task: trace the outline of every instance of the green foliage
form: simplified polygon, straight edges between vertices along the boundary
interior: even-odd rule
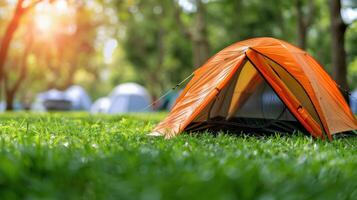
[[[214,47],[215,52],[233,43],[246,39],[257,37],[274,37],[287,40],[291,42],[295,41],[296,34],[295,27],[296,25],[294,17],[294,1],[288,1],[268,0],[263,3],[260,1],[226,0],[222,0],[220,1],[214,1],[207,5],[209,18],[211,40],[210,40]]]
[[[42,35],[35,33],[34,44],[28,59],[29,71],[28,76],[23,84],[31,87],[22,87],[17,98],[22,99],[29,96],[34,97],[37,92],[53,87],[64,89],[71,84],[80,84],[90,91],[92,98],[107,95],[111,88],[121,83],[129,81],[139,82],[149,89],[152,95],[159,96],[189,75],[194,69],[193,62],[195,54],[194,41],[183,33],[176,17],[175,4],[179,4],[177,0],[97,0],[95,1],[68,1],[69,10],[73,11],[75,18],[70,20],[69,27],[67,22],[62,22],[58,32],[52,32],[50,40]],[[220,0],[208,1],[202,0],[206,11],[207,37],[211,56],[230,44],[249,38],[267,36],[280,38],[296,45],[298,38],[298,23],[296,1],[267,0],[263,2],[259,0]],[[312,23],[307,30],[307,51],[315,57],[325,68],[328,72],[332,73],[331,58],[331,48],[329,8],[325,0],[313,0],[314,9]],[[35,16],[37,11],[31,11],[22,21],[11,48],[7,68],[11,82],[16,81],[18,65],[20,59]],[[355,23],[348,26],[346,40],[349,68],[349,82],[353,88],[357,86],[355,63],[357,53],[356,42],[357,29]],[[180,4],[183,11],[180,16],[184,26],[191,32],[196,31],[197,9],[187,10]],[[0,3],[0,36],[2,36],[13,11],[13,5],[5,1]],[[118,46],[113,53],[114,57],[112,63],[106,63],[103,57],[104,43],[110,39],[116,39]],[[302,13],[307,15],[311,1],[302,0]],[[356,8],[356,0],[346,0],[343,8]],[[62,31],[76,27],[75,32],[66,35]],[[187,0],[185,2],[195,7],[195,1]],[[71,12],[67,12],[65,17],[69,17]]]
[[[155,114],[116,116],[93,116],[85,114],[52,113],[54,114],[12,113],[0,115],[0,199],[357,199],[357,173],[355,167],[357,163],[357,138],[336,140],[332,142],[318,141],[303,135],[282,136],[278,135],[260,138],[245,136],[234,136],[221,133],[217,137],[205,132],[192,135],[184,134],[170,140],[145,136],[165,114]]]
[[[123,8],[123,4],[118,3],[117,7],[121,10],[118,13],[119,18],[122,19],[126,29],[126,36],[123,40],[125,53],[127,58],[131,63],[138,77],[140,83],[146,85],[153,95],[160,95],[163,90],[166,90],[189,74],[192,67],[190,43],[184,39],[175,25],[172,14],[173,10],[171,1],[144,0],[142,1],[136,1],[124,11],[119,8]]]
[[[129,61],[140,77],[141,82],[151,87],[158,89],[154,94],[159,94],[163,90],[185,78],[194,68],[192,64],[192,45],[188,39],[181,33],[180,27],[175,19],[173,8],[173,1],[159,1],[155,0],[147,1],[142,1],[138,0],[129,6],[124,6],[119,2],[117,7],[119,16],[124,15],[123,20],[127,31],[124,40],[124,47]],[[220,0],[216,1],[208,1],[204,4],[207,10],[208,37],[211,48],[211,56],[225,47],[235,42],[254,37],[264,37],[269,36],[279,38],[288,41],[292,43],[296,43],[298,35],[297,26],[296,1],[288,1],[268,0],[263,4],[259,1],[225,0]],[[316,0],[314,4],[312,23],[307,31],[307,51],[313,55],[325,68],[329,72],[333,71],[330,65],[331,60],[330,37],[329,33],[330,24],[328,4],[323,0]],[[192,30],[195,11],[187,12],[183,13],[183,22]],[[160,31],[163,31],[164,55],[164,64],[160,66],[159,60],[160,54],[159,41]],[[351,44],[350,49],[355,48],[354,42],[352,38],[357,34],[350,31],[351,37],[347,37],[347,43]],[[158,5],[163,11],[158,15],[153,11]],[[307,11],[308,1],[303,0],[303,11]],[[356,55],[352,50],[349,57],[354,58]],[[351,81],[352,84],[356,81]]]

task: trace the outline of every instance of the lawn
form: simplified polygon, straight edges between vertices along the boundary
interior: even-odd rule
[[[214,136],[208,133],[201,133],[193,135],[185,134],[170,140],[145,136],[165,114],[158,114],[123,116],[94,116],[78,113],[36,114],[24,113],[0,114],[0,199],[175,199],[323,199],[357,199],[357,138],[341,139],[330,142],[317,141],[304,135],[282,136],[277,135],[262,138],[221,134]]]

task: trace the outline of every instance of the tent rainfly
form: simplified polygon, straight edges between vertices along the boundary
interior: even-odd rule
[[[170,138],[175,136],[184,131],[195,131],[204,129],[223,130],[231,130],[248,133],[271,132],[284,132],[289,133],[297,130],[308,133],[317,138],[333,140],[333,135],[357,129],[357,122],[355,118],[333,79],[326,73],[318,62],[306,52],[286,42],[272,38],[255,38],[236,43],[224,49],[212,57],[202,66],[195,71],[193,77],[182,92],[168,116],[155,127],[151,135],[160,135]]]

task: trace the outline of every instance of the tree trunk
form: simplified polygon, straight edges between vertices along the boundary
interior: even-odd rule
[[[175,14],[175,18],[180,29],[184,36],[189,39],[192,45],[193,53],[193,63],[195,68],[199,67],[206,62],[210,55],[210,45],[208,39],[208,35],[206,17],[206,9],[204,3],[200,0],[195,1],[197,8],[193,29],[190,29],[185,26],[180,17],[181,13],[181,9],[176,5]],[[173,3],[175,4],[177,2],[173,0]]]
[[[241,18],[243,8],[244,9],[242,0],[235,0],[237,1],[233,1],[233,10],[232,17],[233,17],[231,26],[228,27],[233,31],[234,36],[232,39],[232,41],[237,41],[241,40],[242,36],[241,32],[242,33],[241,29],[242,29],[241,25],[243,24]]]
[[[307,28],[304,22],[304,16],[302,8],[303,10],[302,0],[296,0],[296,4],[297,20],[298,40],[297,42],[299,47],[303,49],[307,48],[306,47],[306,36]]]
[[[196,0],[197,10],[194,28],[194,30],[192,34],[193,56],[193,63],[195,67],[195,68],[199,67],[206,62],[209,57],[210,53],[210,47],[208,39],[207,25],[206,18],[206,11],[204,3],[200,0]]]
[[[149,72],[150,74],[150,78],[152,85],[151,89],[151,93],[154,98],[154,102],[156,100],[155,98],[160,96],[160,91],[162,91],[164,87],[162,85],[165,80],[161,74],[160,76],[157,72],[161,71],[162,68],[164,63],[165,53],[165,43],[164,39],[165,35],[165,31],[163,27],[161,25],[157,33],[157,47],[158,51],[157,58],[157,62],[155,66],[154,71]],[[154,105],[154,106],[156,110],[156,106],[160,106],[158,105]]]
[[[13,107],[15,96],[15,92],[11,91],[6,91],[6,111],[11,111],[15,108]]]
[[[307,36],[308,30],[311,25],[313,21],[315,10],[315,5],[313,1],[309,1],[308,5],[306,12],[304,12],[304,4],[303,0],[296,0],[296,4],[295,6],[296,10],[297,24],[297,30],[298,36],[297,43],[300,48],[305,49],[306,49],[307,43]]]
[[[331,40],[332,41],[331,48],[331,52],[333,71],[333,77],[337,83],[342,89],[349,90],[347,79],[347,67],[346,63],[345,40],[345,34],[347,26],[343,21],[341,14],[341,0],[330,0],[330,6]],[[343,93],[348,103],[349,99],[348,94]]]
[[[4,72],[4,67],[6,59],[8,52],[9,47],[15,32],[17,29],[23,12],[22,9],[22,4],[23,0],[18,0],[14,14],[6,29],[5,33],[1,42],[0,49],[0,83],[3,78]]]
[[[20,62],[19,63],[20,66],[18,78],[17,78],[12,86],[11,87],[7,76],[9,72],[4,71],[5,73],[3,79],[4,79],[6,96],[6,110],[13,110],[13,106],[14,100],[19,89],[23,82],[27,76],[27,59],[31,49],[33,41],[33,36],[32,32],[29,32],[30,35],[28,40],[26,44],[26,47],[23,53],[23,55]]]
[[[1,86],[3,82],[6,73],[4,68],[5,66],[7,56],[11,42],[15,33],[18,28],[21,19],[23,15],[36,5],[42,1],[43,0],[35,0],[30,3],[25,7],[23,7],[24,0],[18,0],[16,4],[14,12],[12,17],[8,25],[5,30],[5,33],[0,44],[0,95],[2,99],[2,93]],[[12,105],[9,105],[10,108],[12,108]],[[6,88],[5,91],[6,93]]]

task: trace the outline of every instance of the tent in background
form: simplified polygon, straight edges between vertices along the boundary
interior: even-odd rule
[[[2,101],[0,103],[0,111],[3,112],[6,110],[6,102]]]
[[[61,111],[76,110],[85,110],[89,111],[91,104],[91,100],[86,91],[81,86],[77,85],[73,85],[66,90],[62,91],[55,89],[51,89],[45,92],[39,93],[31,107],[31,110],[38,111],[61,110]]]
[[[94,114],[97,113],[108,113],[108,112],[111,102],[109,97],[103,97],[98,99],[92,104],[92,105],[90,109],[90,112]]]
[[[308,53],[286,42],[272,38],[257,38],[236,43],[224,49],[215,55],[202,66],[194,72],[194,76],[178,98],[176,103],[168,116],[154,128],[152,135],[162,135],[168,138],[173,137],[185,131],[195,131],[207,129],[218,130],[230,130],[248,133],[256,133],[267,132],[271,133],[280,132],[290,133],[298,130],[302,132],[308,133],[317,138],[333,140],[332,135],[357,129],[357,122],[349,107],[334,81],[323,69],[316,60],[311,57]]]
[[[110,106],[108,110],[108,113],[113,114],[119,113],[138,112],[144,112],[151,111],[151,108],[147,108],[148,105],[150,105],[151,99],[150,95],[144,87],[138,84],[134,83],[123,83],[125,84],[121,84],[114,88],[109,97],[111,102]]]
[[[52,89],[45,92],[38,94],[35,101],[31,106],[31,110],[37,111],[41,111],[60,110],[70,110],[71,108],[71,102],[67,97],[64,92],[56,89]]]
[[[354,114],[357,114],[357,90],[355,90],[351,93],[350,100],[350,105],[351,109]]]
[[[78,85],[74,85],[70,87],[64,92],[67,99],[71,101],[71,110],[85,110],[89,111],[92,103],[90,98],[84,88]]]

